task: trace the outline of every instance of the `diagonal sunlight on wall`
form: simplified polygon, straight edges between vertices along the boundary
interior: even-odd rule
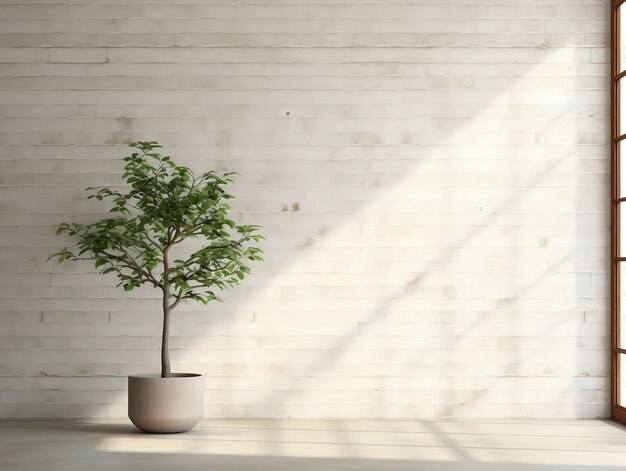
[[[265,225],[266,261],[245,284],[226,296],[226,303],[207,307],[187,305],[176,314],[173,327],[173,361],[177,370],[198,371],[206,375],[206,416],[459,417],[590,417],[606,414],[607,391],[605,266],[607,119],[605,13],[589,4],[503,5],[436,1],[418,5],[382,2],[317,5],[144,5],[127,21],[129,5],[109,8],[106,23],[90,8],[18,9],[16,15],[74,15],[62,25],[109,29],[97,35],[47,37],[43,56],[40,36],[19,35],[20,44],[0,57],[21,62],[6,67],[1,109],[7,113],[0,151],[15,172],[5,179],[4,230],[9,235],[0,265],[5,281],[6,335],[0,335],[2,398],[0,415],[125,416],[125,374],[158,370],[159,303],[150,289],[123,295],[94,273],[91,264],[53,267],[42,262],[62,241],[54,237],[54,224],[69,219],[93,220],[100,206],[84,201],[84,186],[118,184],[123,143],[138,139],[158,139],[173,157],[198,169],[215,168],[241,171],[234,207],[244,221]],[[157,27],[160,34],[140,34],[141,27]],[[16,20],[6,28],[33,27]]]
[[[578,156],[569,148],[559,149],[548,160],[538,157],[520,161],[528,152],[527,146],[485,163],[495,170],[479,176],[472,172],[486,146],[495,138],[484,130],[507,131],[500,115],[503,105],[526,104],[540,93],[543,100],[569,113],[576,103],[573,90],[535,91],[532,85],[537,83],[533,68],[525,76],[516,79],[475,117],[463,120],[448,143],[422,158],[401,179],[385,185],[386,174],[376,174],[382,188],[375,199],[357,211],[339,227],[306,242],[303,257],[282,269],[281,277],[266,287],[266,297],[280,289],[283,298],[260,309],[256,299],[241,305],[238,312],[254,312],[255,322],[271,322],[278,333],[291,328],[295,318],[306,325],[290,332],[296,337],[291,349],[301,341],[313,316],[324,320],[335,335],[325,351],[308,360],[288,364],[290,375],[258,375],[247,387],[254,399],[246,412],[255,415],[319,415],[344,416],[516,416],[575,415],[573,405],[583,401],[582,414],[602,414],[606,401],[604,338],[591,326],[582,326],[584,313],[576,306],[580,285],[591,285],[577,231],[563,232],[563,226],[576,229],[578,196],[573,171]],[[341,277],[320,274],[321,285],[313,289],[288,274],[310,273],[312,252],[320,261],[333,261],[357,247],[359,260],[349,255]],[[526,117],[523,126],[534,139],[551,139],[551,135],[570,131],[556,117]],[[552,51],[545,63],[575,64],[577,50],[565,48]],[[373,369],[378,376],[373,393],[359,387],[359,375],[371,375]],[[226,394],[210,409],[214,415],[229,415]],[[428,181],[441,173],[442,164],[449,180],[443,188]],[[503,145],[528,142],[525,133],[500,140]],[[582,361],[571,349],[591,342]],[[273,352],[259,348],[258,362],[269,361]],[[316,406],[318,396],[330,397],[328,390],[340,398]],[[433,218],[452,218],[454,227],[433,223]],[[180,356],[190,362],[193,352]],[[410,226],[404,218],[417,218]],[[393,131],[382,140],[393,140]]]

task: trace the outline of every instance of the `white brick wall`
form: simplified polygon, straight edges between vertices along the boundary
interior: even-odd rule
[[[513,0],[341,0],[187,0],[183,2],[160,0],[1,0],[0,5],[0,303],[0,416],[124,416],[126,374],[158,370],[159,302],[151,290],[126,295],[112,287],[114,279],[97,277],[90,263],[61,266],[45,263],[46,256],[67,241],[54,237],[54,226],[64,220],[92,221],[103,208],[85,199],[84,186],[117,184],[127,141],[158,139],[175,158],[194,167],[239,170],[235,207],[239,219],[264,225],[266,260],[246,283],[214,307],[185,306],[175,315],[172,340],[174,369],[206,374],[206,416],[547,417],[608,416],[608,14],[608,0],[548,0],[542,3]]]

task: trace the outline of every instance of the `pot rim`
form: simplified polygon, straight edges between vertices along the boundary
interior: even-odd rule
[[[145,379],[154,380],[171,380],[190,379],[194,378],[203,377],[203,375],[198,373],[172,373],[170,377],[163,377],[159,374],[146,374],[128,375],[129,378]]]

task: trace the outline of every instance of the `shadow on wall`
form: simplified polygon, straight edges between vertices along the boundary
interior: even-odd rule
[[[398,416],[404,415],[450,417],[485,415],[504,416],[601,416],[606,397],[603,331],[583,324],[587,304],[582,293],[590,287],[589,225],[606,222],[579,220],[579,203],[595,191],[567,178],[577,171],[582,152],[569,146],[557,147],[548,160],[532,148],[562,131],[562,116],[578,115],[574,92],[561,92],[551,100],[562,108],[560,116],[524,117],[532,126],[532,141],[512,132],[519,123],[499,126],[497,137],[484,131],[508,118],[502,116],[504,106],[522,107],[526,100],[525,78],[534,83],[532,66],[525,77],[513,79],[510,90],[481,93],[483,102],[462,108],[470,118],[435,119],[446,135],[421,146],[419,141],[402,148],[408,157],[389,160],[386,146],[395,145],[395,131],[382,131],[372,143],[370,133],[352,143],[368,150],[362,159],[335,159],[331,151],[315,173],[298,173],[293,161],[288,172],[298,182],[291,188],[279,188],[282,199],[292,197],[280,215],[266,213],[246,198],[255,190],[259,202],[275,200],[277,188],[266,175],[240,187],[244,202],[235,207],[247,214],[244,220],[267,225],[268,260],[253,279],[255,293],[233,294],[224,305],[209,311],[216,318],[206,334],[223,338],[222,346],[212,352],[211,340],[194,345],[207,349],[209,367],[183,338],[176,341],[179,363],[195,364],[209,377],[209,415],[311,416],[319,415]],[[576,50],[558,49],[545,55],[545,63],[576,62]],[[238,341],[223,340],[231,336],[255,337],[256,346],[230,360]],[[234,169],[250,175],[249,162],[237,162]],[[579,224],[588,232],[579,237]],[[584,347],[585,357],[574,354]]]
[[[603,402],[607,405],[596,414],[601,417],[611,417],[610,403],[612,347],[611,340],[611,294],[610,290],[611,256],[611,210],[612,204],[611,173],[611,124],[610,120],[611,90],[608,86],[603,90],[604,94],[602,101],[608,105],[606,110],[602,115],[605,119],[604,134],[599,136],[600,142],[606,143],[601,167],[601,179],[595,183],[602,185],[595,208],[585,207],[585,211],[576,214],[576,248],[591,245],[590,251],[595,254],[591,261],[591,286],[587,285],[583,279],[579,277],[575,292],[583,294],[576,307],[584,311],[584,323],[595,324],[596,330],[595,335],[599,335],[601,342],[595,345],[591,343],[583,323],[578,325],[577,335],[578,339],[574,363],[579,366],[577,376],[583,376],[593,370],[588,367],[590,360],[588,353],[590,348],[600,348],[600,360],[603,360],[604,367],[595,371],[604,381],[596,386],[603,393],[593,400]],[[588,183],[588,176],[584,161],[577,160],[576,165],[576,201],[588,201],[589,197],[583,190]],[[593,219],[589,220],[589,211],[598,211],[602,218],[595,223],[605,231],[595,244],[589,244],[589,229],[593,227]],[[584,86],[584,76],[580,74],[582,67],[577,62],[573,67],[580,86]],[[588,415],[584,404],[579,403],[576,408],[576,417]],[[575,129],[577,134],[584,135],[586,128],[581,121],[577,119]],[[607,45],[607,59],[605,76],[610,76],[610,52]],[[572,38],[577,47],[585,44],[578,35],[574,34]],[[589,300],[596,296],[599,302],[590,305]],[[569,389],[576,387],[576,379],[573,378]],[[568,394],[564,390],[563,397]]]
[[[489,196],[477,215],[463,205],[485,186],[482,176],[455,184],[459,176],[453,164],[472,162],[468,154],[455,154],[469,136],[483,131],[492,121],[491,108],[524,95],[524,77],[516,80],[519,86],[472,110],[472,120],[461,120],[445,150],[430,149],[431,154],[415,161],[413,167],[401,170],[408,175],[374,187],[370,202],[348,209],[356,221],[369,214],[385,214],[391,201],[403,201],[413,208],[404,215],[417,231],[400,234],[385,233],[383,237],[406,245],[408,253],[420,253],[397,273],[393,261],[370,270],[382,276],[377,283],[364,283],[357,268],[353,286],[365,285],[358,300],[349,301],[361,307],[356,323],[348,326],[323,350],[276,387],[269,387],[252,414],[289,415],[294,403],[307,403],[329,376],[351,376],[350,368],[366,376],[368,372],[354,364],[354,349],[380,348],[383,352],[369,372],[377,376],[375,401],[364,415],[396,415],[410,414],[454,417],[477,414],[471,404],[499,404],[490,406],[496,416],[603,415],[607,396],[607,364],[602,359],[606,345],[604,326],[584,326],[583,314],[593,302],[583,299],[585,290],[591,291],[589,271],[593,258],[583,252],[589,244],[589,228],[607,223],[605,216],[583,220],[578,212],[580,203],[590,196],[584,182],[570,186],[569,180],[560,188],[559,175],[577,171],[581,155],[577,149],[562,148],[548,160],[534,160],[540,170],[532,174],[519,160],[529,148],[509,150],[512,160],[501,157],[509,168],[501,180],[488,182]],[[450,184],[434,187],[419,177],[429,175],[428,166],[443,162],[450,166],[444,174],[450,176]],[[560,117],[535,120],[536,140],[551,140],[551,133],[561,130]],[[341,226],[316,238],[307,238],[301,246],[322,248],[333,259],[326,240],[342,232]],[[410,236],[434,230],[428,256],[411,245]],[[577,113],[573,94],[565,92],[555,100],[572,106],[562,114]],[[367,238],[368,228],[363,226],[359,245],[365,254],[376,249]],[[548,378],[562,375],[572,378],[551,383],[552,393],[538,394]],[[441,380],[433,389],[437,397],[422,395],[429,386],[428,375]],[[447,222],[432,223],[432,206],[446,214]],[[412,390],[394,404],[394,388]],[[439,305],[421,306],[418,298],[435,298]],[[482,294],[482,278],[494,275],[487,283],[492,289]],[[431,194],[412,199],[409,193],[418,193],[426,186]],[[573,229],[575,237],[556,228],[559,224]],[[293,298],[315,292],[307,289],[297,290]],[[572,199],[566,206],[553,204],[560,198]],[[290,311],[275,320],[290,323]],[[347,309],[338,299],[336,312]],[[363,346],[363,335],[374,341]],[[583,357],[567,352],[583,350]],[[355,266],[347,260],[347,273]],[[398,339],[414,343],[396,345]],[[474,368],[482,378],[472,378]],[[590,193],[601,202],[602,194]],[[341,289],[332,290],[328,281],[329,291],[341,294]],[[386,286],[391,279],[399,286]],[[354,391],[354,399],[358,402],[359,391]],[[425,328],[427,333],[409,331]],[[348,368],[336,370],[343,362]],[[336,238],[347,242],[350,236]],[[337,407],[332,414],[343,414]],[[601,212],[597,206],[588,210]]]
[[[466,404],[500,402],[493,413],[508,416],[538,414],[536,409],[517,410],[508,400],[528,403],[523,389],[534,389],[532,377],[549,375],[592,376],[606,373],[573,364],[571,358],[549,358],[567,353],[562,344],[555,346],[555,337],[567,335],[567,341],[579,334],[570,328],[582,321],[576,304],[581,275],[575,274],[585,240],[578,249],[559,228],[543,229],[550,211],[564,211],[558,224],[576,227],[576,191],[567,187],[553,191],[562,164],[565,168],[580,155],[568,148],[547,161],[529,159],[535,166],[520,163],[529,147],[507,148],[511,157],[489,158],[496,171],[471,172],[477,156],[464,147],[469,139],[478,151],[490,152],[479,139],[504,104],[525,94],[512,89],[464,111],[474,118],[453,120],[445,143],[405,148],[403,152],[415,151],[416,158],[386,160],[386,147],[395,137],[394,132],[383,133],[372,155],[356,160],[334,159],[331,152],[317,172],[328,184],[313,180],[310,187],[292,166],[287,174],[301,181],[293,187],[265,186],[262,178],[237,188],[244,195],[238,208],[267,228],[267,262],[253,279],[253,290],[235,291],[225,305],[209,309],[208,342],[175,337],[173,344],[183,349],[174,359],[210,376],[210,415],[385,415],[450,416],[475,415],[477,410]],[[546,287],[558,290],[563,301],[553,313],[541,312]],[[264,213],[263,202],[288,198],[294,199],[278,215]],[[558,117],[549,122],[536,118],[537,134],[558,125]],[[549,200],[572,196],[572,207],[552,206]],[[249,175],[248,162],[229,162],[228,166]],[[239,340],[252,338],[255,345],[237,352]],[[199,328],[188,318],[180,337]],[[327,396],[329,404],[316,405],[315,395]],[[575,102],[572,96],[560,96],[556,102]],[[261,208],[248,198],[253,190]],[[510,144],[518,143],[518,137],[510,135]],[[545,214],[536,204],[549,206]],[[356,145],[370,147],[360,138]],[[210,344],[219,336],[218,348]],[[523,299],[530,292],[530,302]]]

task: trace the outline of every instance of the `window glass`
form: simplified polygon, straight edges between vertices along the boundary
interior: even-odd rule
[[[626,197],[626,140],[623,140],[618,143],[619,149],[619,175],[621,184],[619,190],[619,197]]]
[[[626,134],[626,78],[621,78],[618,82],[617,88],[619,92],[619,108],[618,108],[620,115],[619,123],[618,136],[621,135]]]
[[[623,13],[624,9],[626,5],[623,5],[618,8],[617,13],[619,15],[620,31],[620,46],[626,44],[626,18],[624,18]],[[626,69],[626,48],[620,47],[619,60],[620,58],[619,64],[620,62],[619,69],[620,71]]]
[[[619,215],[619,224],[620,228],[619,233],[619,242],[618,247],[619,251],[617,254],[618,257],[626,257],[626,227],[623,226],[626,221],[626,203],[619,203],[618,211]],[[626,275],[626,271],[624,274]]]
[[[620,311],[619,326],[618,344],[618,348],[626,349],[626,309],[623,308],[626,307],[626,262],[620,262],[618,265],[620,281],[620,284],[618,296],[618,300],[621,307]]]
[[[617,365],[619,377],[622,379],[619,383],[619,387],[617,391],[618,398],[617,403],[622,407],[626,406],[626,381],[624,381],[626,378],[626,361],[626,355],[620,353],[617,359]]]

